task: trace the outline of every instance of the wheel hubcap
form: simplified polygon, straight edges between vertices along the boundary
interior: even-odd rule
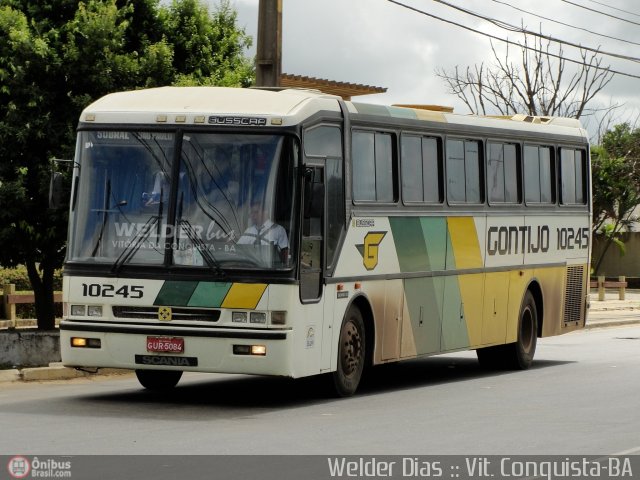
[[[521,320],[521,341],[523,349],[529,353],[532,347],[533,339],[535,334],[533,331],[533,316],[530,308],[526,308],[523,313]]]
[[[351,320],[345,326],[342,337],[342,369],[345,375],[350,375],[358,370],[361,360],[362,349],[360,332],[356,326]]]

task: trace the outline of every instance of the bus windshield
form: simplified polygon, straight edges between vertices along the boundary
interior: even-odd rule
[[[70,221],[69,261],[105,264],[118,268],[124,265],[202,267],[206,268],[275,269],[290,268],[292,255],[289,239],[293,216],[294,168],[298,153],[293,139],[278,135],[219,133],[186,133],[139,131],[84,131],[79,134],[77,161],[79,170]]]

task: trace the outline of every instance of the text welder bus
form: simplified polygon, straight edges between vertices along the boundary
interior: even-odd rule
[[[311,91],[184,87],[166,87],[107,95],[86,108],[80,119],[71,200],[68,251],[64,269],[64,318],[60,326],[63,364],[72,367],[110,367],[134,369],[142,385],[153,390],[174,387],[184,371],[240,373],[297,377],[331,373],[338,394],[354,394],[365,366],[473,348],[483,364],[524,369],[532,363],[538,337],[559,335],[585,326],[590,247],[589,139],[577,120],[528,116],[492,117],[465,116],[433,110],[362,104]]]

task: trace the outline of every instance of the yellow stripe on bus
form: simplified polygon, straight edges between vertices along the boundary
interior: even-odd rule
[[[482,261],[475,223],[473,217],[449,217],[447,220],[448,227],[455,260],[455,269],[480,268],[483,266]]]
[[[246,284],[234,283],[225,297],[221,307],[226,308],[255,309],[267,287],[267,284]]]

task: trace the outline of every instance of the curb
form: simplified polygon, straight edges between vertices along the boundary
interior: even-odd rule
[[[603,328],[621,326],[628,326],[640,324],[640,317],[636,319],[610,320],[590,323],[587,319],[587,323],[584,328],[586,330],[598,328]]]
[[[17,381],[27,382],[59,380],[67,380],[69,379],[111,375],[124,375],[133,373],[133,370],[109,368],[103,368],[95,373],[77,370],[73,368],[64,367],[61,363],[53,363],[46,367],[37,367],[18,369],[0,370],[0,383],[5,382],[19,382]]]

